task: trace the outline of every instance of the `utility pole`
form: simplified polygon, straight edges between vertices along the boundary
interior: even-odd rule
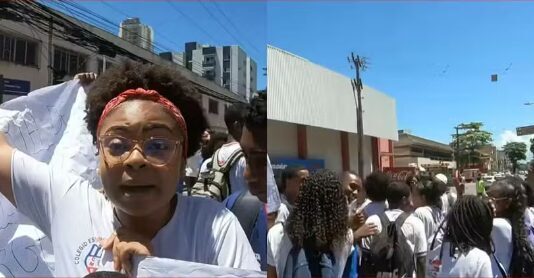
[[[363,88],[363,84],[360,77],[360,70],[366,70],[366,63],[364,58],[362,58],[358,55],[355,56],[353,51],[350,58],[348,58],[349,62],[353,64],[356,71],[356,75],[355,79],[352,79],[351,82],[356,105],[357,130],[358,136],[358,175],[362,178],[364,178],[363,146],[364,135],[363,132],[363,120],[362,97],[361,92]]]

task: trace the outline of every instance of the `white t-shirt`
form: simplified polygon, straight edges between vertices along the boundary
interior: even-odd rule
[[[457,194],[453,192],[445,192],[441,197],[442,202],[443,206],[442,209],[443,215],[447,215],[448,211],[449,212],[456,201],[457,199]]]
[[[199,174],[199,170],[201,166],[202,162],[202,159],[201,150],[198,150],[194,155],[187,159],[186,168],[186,176],[188,177],[192,177],[197,178]]]
[[[471,248],[467,254],[463,253],[459,255],[457,251],[451,258],[449,250],[450,246],[448,242],[444,242],[442,251],[441,266],[440,268],[430,269],[433,277],[477,277],[486,278],[493,277],[493,275],[490,256],[482,250],[477,248]],[[437,261],[439,259],[439,255],[433,259]]]
[[[282,223],[277,223],[269,230],[267,238],[267,264],[276,268],[278,278],[279,277],[283,277],[283,274],[288,256],[293,246],[289,238],[284,231],[284,227]],[[335,268],[338,274],[337,277],[341,277],[343,273],[347,259],[354,247],[352,246],[353,238],[352,230],[349,229],[347,233],[347,240],[345,245],[340,247],[333,251],[335,259]]]
[[[429,247],[435,233],[444,219],[443,211],[436,207],[424,206],[425,207],[420,207],[416,209],[413,215],[420,219],[422,221],[425,228],[425,232],[427,241]]]
[[[91,187],[87,181],[62,173],[60,169],[54,169],[18,151],[14,151],[12,159],[12,175],[13,187],[17,208],[37,224],[52,239],[56,262],[55,276],[61,277],[74,276],[83,276],[98,269],[111,269],[113,264],[111,252],[104,252],[101,248],[98,239],[109,237],[119,224],[114,217],[112,205],[101,193]],[[170,221],[157,234],[151,242],[154,256],[158,257],[245,269],[260,270],[259,266],[248,240],[235,216],[220,204],[209,199],[183,196],[177,195],[178,199],[175,212]]]
[[[412,250],[413,254],[417,257],[425,256],[427,252],[427,244],[425,232],[423,224],[419,219],[411,215],[406,218],[404,224],[400,227],[409,244]],[[403,212],[402,210],[398,209],[392,210],[386,210],[385,213],[388,219],[392,222],[396,220]],[[377,225],[378,233],[382,232],[382,226],[379,215],[373,215],[366,220],[366,223],[372,223]],[[374,236],[368,236],[362,240],[362,248],[369,249]]]
[[[285,204],[281,203],[279,208],[278,211],[277,218],[275,219],[275,223],[285,223],[290,214],[289,210]]]
[[[363,210],[366,216],[369,217],[370,217],[377,214],[382,213],[387,210],[388,207],[386,201],[379,202],[371,201],[366,205],[364,207],[362,203]]]
[[[509,267],[511,263],[511,259],[513,250],[512,241],[512,228],[510,223],[508,219],[500,218],[493,218],[493,227],[491,235],[493,243],[494,243],[495,255],[506,271],[509,271]],[[493,273],[497,276],[501,277],[501,273],[497,264],[493,259],[491,263]]]
[[[534,208],[530,207],[527,207],[525,211],[525,224],[527,228],[527,236],[531,244],[534,246]]]
[[[229,174],[229,178],[231,189],[231,193],[233,193],[248,189],[244,174],[246,166],[246,161],[243,155],[231,168]],[[231,142],[223,145],[220,149],[219,153],[218,158],[220,165],[230,158],[231,154],[236,150],[241,148],[238,142]],[[203,162],[200,169],[200,173],[203,173],[207,171],[207,165],[212,159],[210,158]]]

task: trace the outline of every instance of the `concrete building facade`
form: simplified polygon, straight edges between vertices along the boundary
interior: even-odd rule
[[[456,167],[453,156],[453,149],[448,145],[413,135],[408,132],[403,130],[399,130],[398,137],[398,141],[394,143],[394,151],[395,167],[408,167],[415,165],[420,168],[438,168],[455,169]]]
[[[267,46],[268,106],[268,150],[274,169],[281,169],[291,163],[307,165],[313,164],[315,168],[326,168],[338,172],[358,169],[357,135],[355,106],[350,78],[337,73],[288,52],[272,46]],[[397,140],[396,104],[394,99],[365,85],[363,91],[364,99],[363,106],[365,111],[363,117],[364,130],[363,143],[364,171],[365,175],[384,167],[393,167],[391,140]]]
[[[251,96],[257,92],[257,63],[242,49],[237,45],[217,47],[208,45],[202,45],[196,42],[190,42],[185,44],[184,62],[187,68],[194,72],[243,97],[249,101]]]
[[[119,37],[139,47],[143,48],[152,52],[153,51],[154,33],[153,29],[149,26],[141,23],[140,18],[129,18],[121,22],[119,32]]]

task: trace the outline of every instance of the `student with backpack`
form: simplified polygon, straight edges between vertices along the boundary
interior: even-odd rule
[[[411,194],[409,186],[405,183],[401,182],[392,182],[387,189],[387,200],[390,208],[384,212],[372,216],[367,219],[366,223],[371,223],[377,225],[377,234],[363,239],[362,244],[362,259],[360,267],[360,276],[367,277],[383,276],[391,273],[395,277],[413,277],[414,272],[419,277],[425,277],[425,271],[427,248],[426,237],[423,224],[420,220],[409,213],[411,209]]]
[[[490,257],[493,251],[491,242],[492,222],[492,212],[490,206],[483,200],[475,196],[465,196],[458,200],[451,210],[447,217],[447,224],[445,228],[444,241],[435,257],[430,259],[429,272],[429,276],[436,277],[491,277],[495,274],[492,270]]]
[[[247,185],[244,176],[246,165],[246,161],[243,152],[239,143],[242,133],[245,118],[247,114],[247,108],[246,104],[236,103],[226,109],[225,114],[225,123],[231,137],[228,143],[223,145],[215,151],[211,158],[211,162],[203,164],[197,181],[189,193],[189,195],[213,198],[218,201],[222,201],[235,192],[239,192],[247,189]]]
[[[304,183],[296,200],[294,209],[285,223],[278,223],[271,228],[268,235],[268,277],[297,277],[301,278],[314,277],[342,277],[346,262],[353,247],[353,235],[348,222],[348,207],[341,183],[334,172],[327,170],[321,170],[308,178]]]

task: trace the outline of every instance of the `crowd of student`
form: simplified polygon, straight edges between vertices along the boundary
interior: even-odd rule
[[[328,170],[322,170],[312,174],[302,167],[289,167],[282,172],[279,190],[285,207],[289,208],[289,215],[270,224],[268,235],[268,277],[502,277],[534,277],[534,220],[534,197],[532,186],[517,177],[511,176],[493,183],[483,195],[464,195],[465,183],[456,179],[452,182],[443,174],[427,177],[411,175],[404,181],[391,181],[387,174],[375,171],[363,180],[352,172],[345,172],[340,175]]]

